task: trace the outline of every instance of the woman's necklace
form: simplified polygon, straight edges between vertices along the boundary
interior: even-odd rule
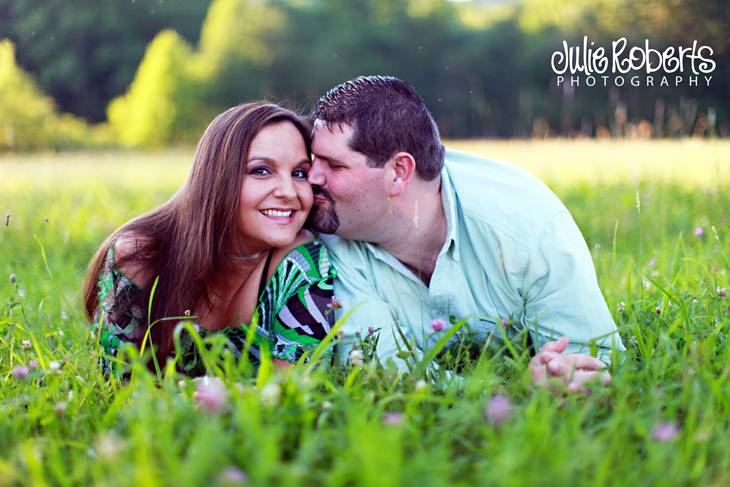
[[[261,256],[264,252],[264,250],[262,250],[254,254],[246,256],[233,255],[230,257],[234,260],[239,261],[247,261],[254,260]]]

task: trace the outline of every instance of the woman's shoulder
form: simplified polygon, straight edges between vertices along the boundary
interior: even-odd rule
[[[313,234],[306,230],[302,229],[295,240],[288,246],[275,249],[273,254],[269,272],[269,277],[278,269],[295,269],[310,275],[326,276],[334,272],[330,262],[326,248],[319,239],[317,235]]]

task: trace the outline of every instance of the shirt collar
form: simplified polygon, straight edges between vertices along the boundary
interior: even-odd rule
[[[447,234],[441,254],[446,253],[451,249],[452,255],[455,261],[460,261],[460,255],[459,248],[457,244],[458,234],[458,218],[456,197],[453,186],[445,164],[441,174],[441,198],[447,225]]]

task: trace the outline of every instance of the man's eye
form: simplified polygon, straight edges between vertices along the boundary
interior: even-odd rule
[[[292,172],[293,176],[297,178],[301,178],[306,179],[308,176],[308,172],[304,169],[297,169]]]

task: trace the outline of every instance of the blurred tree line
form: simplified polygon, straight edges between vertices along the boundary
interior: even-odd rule
[[[32,0],[0,0],[0,35],[16,44],[17,60],[10,41],[0,45],[0,149],[75,146],[73,134],[88,133],[79,139],[94,143],[151,146],[195,142],[213,116],[229,106],[250,99],[266,97],[306,111],[327,88],[361,74],[393,74],[413,83],[432,111],[445,137],[643,136],[726,136],[730,131],[730,15],[726,0],[497,0],[478,2],[452,2],[445,0],[215,0],[208,2],[197,0],[109,0],[100,3],[87,0],[50,0],[40,7]],[[563,40],[578,46],[584,35],[606,47],[618,37],[626,37],[631,45],[642,45],[647,37],[655,49],[665,46],[691,46],[694,40],[712,47],[717,66],[710,86],[633,87],[628,82],[622,87],[558,87],[549,63],[552,52],[561,49]],[[34,127],[71,134],[59,140],[23,142]]]

